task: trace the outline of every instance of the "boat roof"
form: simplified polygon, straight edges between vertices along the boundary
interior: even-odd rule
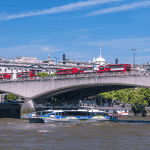
[[[106,111],[95,109],[89,109],[91,110],[87,109],[79,109],[77,110],[53,110],[53,112],[104,112]]]

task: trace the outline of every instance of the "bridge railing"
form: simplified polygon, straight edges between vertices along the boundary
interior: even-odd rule
[[[108,73],[100,74],[96,73],[84,74],[71,75],[55,76],[39,77],[32,79],[24,79],[26,78],[20,79],[14,79],[14,80],[12,79],[8,80],[4,79],[2,80],[1,78],[0,82],[17,82],[28,81],[49,80],[67,79],[80,78],[85,78],[96,77],[94,78],[105,77],[103,78],[108,77],[128,77],[130,76],[135,77],[140,76],[138,77],[146,76],[150,76],[150,73],[135,73],[129,72],[131,73],[122,74],[124,73]]]

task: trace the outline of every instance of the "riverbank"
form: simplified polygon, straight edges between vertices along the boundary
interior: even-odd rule
[[[141,120],[139,119],[144,120],[149,120],[150,122],[150,116],[149,115],[145,117],[139,116],[128,116],[120,117],[116,117],[120,120],[136,120],[138,119]]]

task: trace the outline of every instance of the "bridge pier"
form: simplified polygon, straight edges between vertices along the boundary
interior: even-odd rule
[[[33,100],[28,97],[27,97],[24,102],[22,106],[21,107],[21,116],[24,116],[24,114],[27,114],[31,112],[35,111],[34,102],[34,100]]]

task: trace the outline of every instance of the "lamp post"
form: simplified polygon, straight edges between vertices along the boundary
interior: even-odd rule
[[[56,57],[54,57],[56,60],[56,73],[57,71],[57,59],[60,59]]]
[[[133,56],[133,66],[135,66],[135,50],[138,50],[136,49],[130,49],[134,51]]]

